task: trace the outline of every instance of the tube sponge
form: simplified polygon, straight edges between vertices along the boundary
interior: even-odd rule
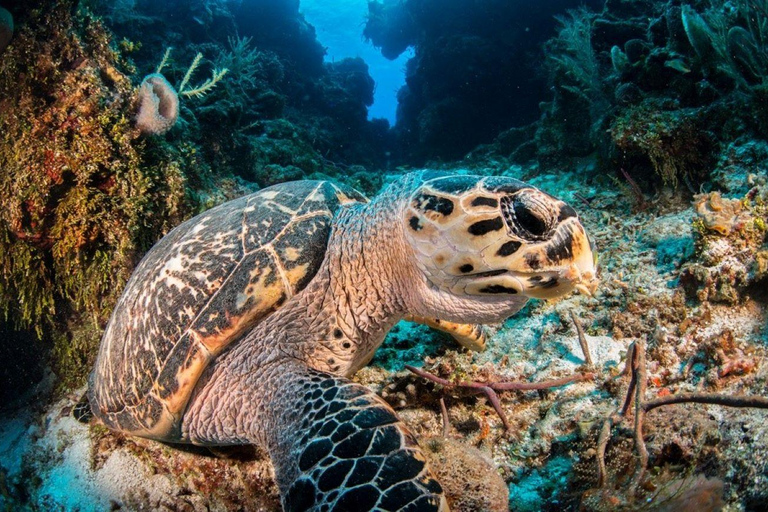
[[[13,18],[10,12],[0,6],[0,52],[2,52],[9,43],[13,35],[14,27]]]
[[[170,130],[178,119],[179,107],[179,100],[177,92],[161,73],[153,73],[144,78],[139,89],[139,107],[135,122],[136,127],[144,134],[157,135],[163,134]]]

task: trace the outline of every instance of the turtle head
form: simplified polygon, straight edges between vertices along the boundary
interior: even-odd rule
[[[559,297],[577,289],[590,295],[598,285],[594,248],[574,209],[562,201],[518,180],[504,177],[461,176],[428,178],[411,194],[403,214],[404,229],[420,272],[424,274],[427,284],[425,302],[430,314],[460,321],[493,321],[502,319],[518,310],[529,298],[548,299]]]

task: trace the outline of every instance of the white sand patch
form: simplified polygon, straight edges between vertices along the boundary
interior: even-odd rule
[[[7,420],[0,424],[0,462],[7,473],[10,482],[24,486],[22,471],[26,470],[26,475],[32,474],[40,479],[40,486],[28,486],[30,502],[43,510],[76,510],[84,512],[109,510],[114,504],[124,504],[127,499],[157,507],[165,497],[174,496],[178,491],[167,476],[151,475],[146,465],[135,456],[123,449],[114,450],[98,470],[92,467],[92,443],[88,428],[70,416],[62,414],[62,410],[72,404],[67,398],[52,405],[43,421],[44,428],[32,425],[33,415],[22,412],[16,417]]]
[[[160,443],[103,432],[80,423],[68,414],[77,394],[48,405],[43,416],[26,409],[18,409],[0,423],[0,463],[9,495],[0,494],[0,510],[16,510],[28,508],[39,510],[105,511],[117,508],[121,510],[184,510],[196,512],[237,510],[274,511],[279,508],[270,462],[263,456],[244,461],[222,459],[201,453],[169,448]]]

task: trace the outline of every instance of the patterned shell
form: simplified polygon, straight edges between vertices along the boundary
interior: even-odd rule
[[[178,439],[181,418],[197,381],[207,365],[231,343],[307,285],[322,264],[334,213],[343,204],[366,200],[359,192],[326,182],[302,181],[276,185],[218,206],[176,227],[150,250],[134,271],[105,331],[91,381],[91,404],[108,425],[137,435],[163,440]]]

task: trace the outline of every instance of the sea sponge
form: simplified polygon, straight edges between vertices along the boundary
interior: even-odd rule
[[[491,461],[478,449],[463,442],[443,437],[434,437],[422,440],[419,443],[436,478],[441,482],[451,510],[455,512],[473,512],[477,511],[496,512],[507,512],[509,508],[509,489]]]
[[[750,213],[743,208],[742,202],[737,199],[732,199],[722,198],[719,192],[713,192],[708,194],[702,194],[695,196],[695,210],[708,230],[717,232],[725,236],[729,235],[732,231],[740,229],[753,218]]]
[[[712,42],[712,31],[702,16],[695,11],[690,5],[683,5],[681,11],[681,17],[684,30],[691,45],[694,49],[698,57],[705,63],[715,60],[716,52]]]
[[[9,43],[12,38],[14,29],[13,18],[10,12],[0,6],[0,52],[2,52]]]
[[[139,89],[139,109],[134,123],[144,134],[157,135],[163,134],[170,130],[178,119],[179,107],[178,93],[162,74],[154,73],[146,76],[143,80]]]

